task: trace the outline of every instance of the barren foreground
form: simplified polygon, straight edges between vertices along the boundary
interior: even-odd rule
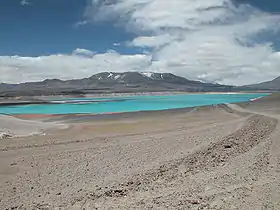
[[[69,128],[57,131],[51,130],[44,136],[21,137],[1,140],[0,162],[0,209],[157,209],[280,209],[280,126],[277,122],[280,118],[280,97],[275,96],[255,102],[238,105],[226,105],[165,112],[159,112],[155,114],[132,114],[128,116],[99,119],[82,117],[74,120],[62,119],[70,124]]]

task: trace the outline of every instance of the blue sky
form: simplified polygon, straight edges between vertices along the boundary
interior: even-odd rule
[[[119,43],[131,39],[132,35],[123,30],[118,29],[111,23],[93,23],[85,25],[77,25],[78,22],[84,20],[83,15],[86,5],[86,0],[30,0],[28,4],[22,5],[20,0],[0,1],[0,18],[1,22],[0,29],[0,55],[15,55],[32,56],[59,53],[68,53],[77,48],[85,48],[93,51],[104,52],[111,48],[126,53],[131,53],[136,52],[130,49],[123,49],[113,45]]]
[[[280,14],[280,1],[274,0],[236,0],[234,1],[238,4],[242,4],[243,3],[251,5],[260,10],[268,13],[275,14]],[[254,40],[258,43],[268,42],[272,42],[273,44],[274,49],[279,51],[280,49],[280,33],[278,32],[271,33],[263,32],[259,34],[258,33],[255,37],[254,35]]]
[[[265,0],[267,1],[259,0],[235,0],[235,3],[240,4],[249,4],[257,8],[267,12],[275,13],[279,13],[280,11],[280,3],[278,1],[274,0]]]
[[[138,0],[116,0],[106,4],[100,0],[1,0],[0,5],[0,61],[2,78],[0,82],[19,82],[41,80],[47,78],[57,78],[66,79],[86,77],[101,71],[144,71],[171,72],[192,79],[229,84],[246,84],[268,80],[280,75],[280,1],[272,0],[211,0],[207,1],[175,0],[171,1],[153,0],[143,0],[141,6]],[[53,72],[45,71],[53,68]]]

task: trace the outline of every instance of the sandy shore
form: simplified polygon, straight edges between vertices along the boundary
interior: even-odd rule
[[[29,121],[27,116],[26,119],[20,119],[14,116],[4,115],[0,115],[0,139],[4,139],[8,138],[19,137],[37,135],[45,135],[45,131],[46,132],[50,130],[57,130],[64,129],[68,128],[68,125],[60,123],[54,122],[45,122],[30,120]],[[33,114],[33,118],[36,119],[41,118],[38,116]],[[43,116],[46,117],[48,116]]]
[[[57,130],[49,129],[44,136],[32,136],[1,140],[0,165],[0,205],[2,209],[187,209],[280,209],[280,126],[278,122],[280,118],[280,96],[276,94],[253,102],[236,105],[225,105],[158,112],[115,115],[105,117],[95,116],[80,116],[71,119],[67,117],[58,119],[70,124],[69,129]],[[23,127],[18,118],[18,128]]]

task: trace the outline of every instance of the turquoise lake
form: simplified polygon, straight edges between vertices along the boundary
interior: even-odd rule
[[[0,106],[0,114],[78,114],[76,113],[87,114],[92,113],[99,114],[106,113],[129,112],[153,110],[161,110],[181,108],[220,104],[225,103],[233,103],[242,102],[268,95],[269,94],[186,94],[182,95],[156,96],[144,96],[101,98],[88,98],[86,99],[82,98],[76,99],[74,98],[66,100],[74,103],[71,103],[64,104],[57,100],[57,104],[26,105],[6,106]],[[97,102],[89,102],[92,100],[99,101]],[[75,103],[75,102],[79,101],[79,103]]]

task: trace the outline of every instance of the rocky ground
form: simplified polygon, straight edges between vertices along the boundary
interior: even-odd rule
[[[70,123],[70,128],[58,131],[52,130],[44,136],[35,136],[9,139],[0,141],[1,150],[0,155],[1,160],[0,167],[0,206],[4,209],[280,209],[280,128],[278,123],[280,116],[279,98],[274,96],[258,101],[236,105],[225,105],[181,110],[170,112],[158,112],[154,114],[142,114],[100,119],[90,118],[80,118],[76,120],[63,119]]]

